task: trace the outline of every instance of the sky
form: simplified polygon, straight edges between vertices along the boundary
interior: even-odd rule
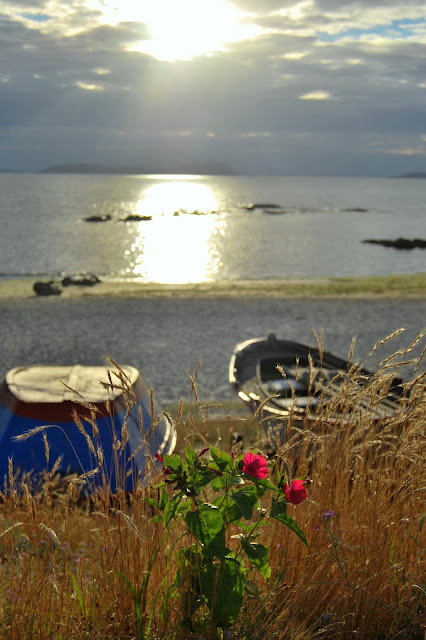
[[[70,163],[132,165],[160,171],[189,164],[222,162],[244,175],[383,176],[426,170],[426,5],[424,0],[382,1],[356,0],[0,0],[0,169],[39,170],[52,165]]]

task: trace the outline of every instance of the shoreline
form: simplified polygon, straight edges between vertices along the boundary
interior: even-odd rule
[[[141,298],[211,298],[220,297],[229,298],[258,297],[281,298],[357,298],[400,297],[412,299],[417,298],[422,299],[426,298],[426,273],[367,277],[319,278],[299,278],[260,280],[247,280],[220,282],[175,284],[146,283],[131,281],[102,281],[92,286],[74,285],[63,287],[60,279],[50,281],[61,289],[61,295],[37,296],[33,289],[36,279],[8,279],[0,280],[0,299],[21,299],[47,297],[51,300],[88,297]]]

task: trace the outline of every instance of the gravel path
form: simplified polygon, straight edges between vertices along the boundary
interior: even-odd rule
[[[78,298],[62,299],[48,298],[0,299],[0,373],[2,378],[9,368],[26,364],[102,364],[106,355],[121,363],[132,364],[139,368],[146,382],[154,387],[156,399],[161,404],[178,402],[181,397],[190,398],[190,385],[186,372],[193,373],[201,360],[197,386],[200,398],[215,401],[234,399],[234,394],[228,383],[228,363],[233,348],[237,342],[250,338],[263,336],[272,331],[279,337],[314,345],[313,329],[319,334],[324,329],[325,349],[341,357],[347,357],[352,337],[356,337],[355,358],[363,362],[375,344],[397,329],[403,327],[407,329],[404,333],[383,346],[367,362],[368,368],[374,368],[384,357],[409,344],[426,325],[426,301],[390,298],[370,299],[334,299],[194,298]],[[413,353],[418,356],[425,345],[425,338]],[[411,374],[408,368],[405,377]]]

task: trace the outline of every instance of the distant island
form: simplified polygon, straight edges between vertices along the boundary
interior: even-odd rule
[[[426,172],[409,172],[411,173],[407,173],[396,176],[398,178],[407,178],[418,179],[416,178],[422,179],[426,179]]]
[[[54,165],[41,170],[40,173],[71,174],[107,174],[126,175],[159,174],[177,174],[181,175],[185,174],[198,175],[239,175],[234,169],[225,164],[212,162],[214,163],[195,164],[191,164],[166,169],[162,168],[143,167],[133,166],[113,166],[93,164],[86,163]]]

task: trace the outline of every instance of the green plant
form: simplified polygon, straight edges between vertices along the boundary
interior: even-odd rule
[[[206,607],[209,615],[209,624],[212,629],[225,629],[233,625],[238,617],[247,595],[253,596],[258,593],[255,583],[250,580],[250,572],[257,569],[265,580],[271,576],[268,547],[256,541],[262,528],[272,518],[288,527],[309,547],[304,533],[287,512],[288,501],[297,504],[307,496],[302,480],[293,480],[277,471],[276,486],[267,478],[268,472],[265,459],[260,455],[249,452],[235,459],[230,455],[212,446],[198,453],[188,445],[185,458],[175,454],[159,458],[164,464],[165,481],[159,485],[159,499],[146,498],[149,505],[161,513],[152,518],[152,522],[161,522],[165,528],[170,527],[175,533],[177,526],[181,532],[176,555],[177,568],[172,588],[182,598],[184,614],[183,624],[192,630],[195,615],[202,607]],[[173,485],[172,492],[166,490],[167,485]],[[212,457],[205,457],[208,450]]]

